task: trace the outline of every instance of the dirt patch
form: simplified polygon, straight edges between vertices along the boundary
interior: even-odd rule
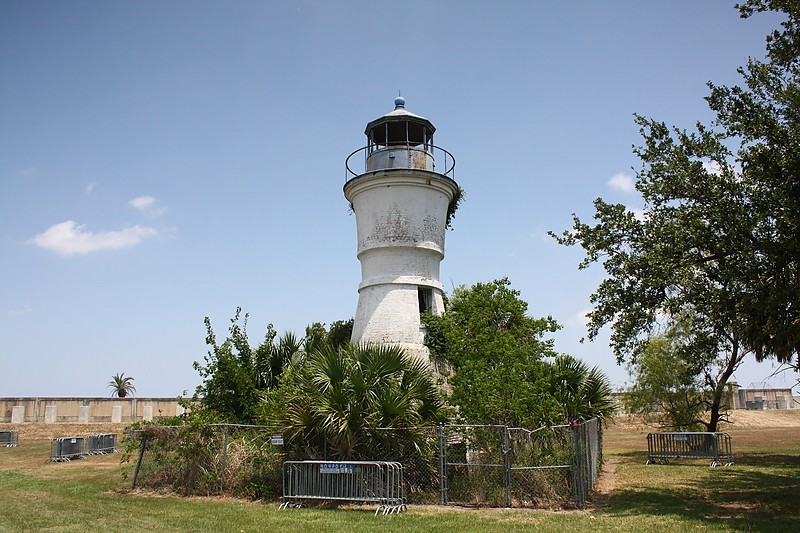
[[[607,506],[611,494],[617,485],[617,478],[616,469],[621,460],[620,458],[610,458],[605,460],[602,471],[595,486],[591,499],[591,505],[594,510],[601,509]]]
[[[0,430],[6,430],[17,431],[19,440],[48,440],[60,437],[71,436],[82,436],[94,434],[99,434],[116,433],[121,437],[125,429],[131,424],[125,423],[120,424],[102,423],[79,423],[74,424],[54,423],[50,424],[38,423],[26,423],[22,424],[0,424]]]
[[[765,410],[761,411],[749,410],[736,410],[731,412],[731,423],[723,423],[719,426],[721,431],[727,431],[733,429],[758,428],[777,428],[800,427],[800,409],[790,409],[786,410]]]
[[[730,412],[730,423],[720,423],[719,431],[727,431],[733,429],[758,428],[775,428],[800,427],[800,408],[796,409],[778,410],[734,410]],[[640,417],[624,414],[614,417],[609,425],[609,429],[646,431],[658,431],[656,429],[643,423]]]

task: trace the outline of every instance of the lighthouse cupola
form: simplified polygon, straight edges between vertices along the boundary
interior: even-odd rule
[[[400,96],[395,99],[395,110],[369,123],[365,131],[368,141],[366,153],[366,170],[397,167],[416,168],[427,170],[434,170],[434,151],[433,136],[436,128],[425,118],[409,112],[405,109],[405,100]]]
[[[419,318],[424,313],[442,314],[443,310],[443,289],[439,279],[439,266],[444,256],[444,243],[449,207],[460,191],[453,177],[455,163],[451,153],[433,144],[435,128],[429,120],[406,110],[404,98],[397,97],[393,111],[369,123],[365,130],[367,145],[354,151],[346,160],[346,180],[344,194],[355,212],[357,231],[357,256],[361,264],[362,279],[358,289],[359,295],[353,330],[352,341],[402,345],[412,355],[427,357],[428,352],[424,345],[424,329]]]

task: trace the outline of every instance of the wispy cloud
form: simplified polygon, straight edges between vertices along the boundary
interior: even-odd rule
[[[30,167],[24,170],[23,170],[21,174],[26,177],[32,177],[37,175],[38,169],[35,167]]]
[[[3,316],[9,317],[13,317],[26,315],[31,313],[32,309],[31,304],[25,304],[20,307],[6,310]]]
[[[159,232],[154,228],[133,226],[116,231],[102,232],[94,232],[86,231],[85,226],[71,220],[54,225],[32,238],[29,242],[41,248],[66,256],[89,253],[104,250],[116,250],[137,245],[146,238],[155,236]]]
[[[584,327],[587,327],[589,323],[589,314],[594,310],[591,308],[587,309],[584,309],[574,316],[572,318],[570,321],[573,324]]]
[[[151,196],[140,196],[130,201],[129,205],[143,213],[146,216],[153,219],[162,216],[166,211],[166,207],[160,204],[158,200]]]
[[[90,182],[85,185],[84,190],[85,194],[91,194],[96,185],[94,182]]]
[[[640,208],[632,207],[634,208],[628,207],[628,210],[632,212],[635,218],[641,222],[643,222],[647,219],[647,215],[644,210],[645,209]]]
[[[622,173],[618,173],[611,177],[607,184],[613,189],[621,191],[626,193],[630,193],[635,191],[635,184],[634,179],[632,176]]]

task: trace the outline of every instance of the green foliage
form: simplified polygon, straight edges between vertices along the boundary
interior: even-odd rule
[[[281,495],[282,462],[284,458],[270,442],[271,433],[268,428],[261,428],[211,425],[201,416],[190,419],[189,424],[178,426],[163,425],[133,426],[135,438],[126,439],[123,460],[137,459],[144,438],[145,450],[137,479],[137,487],[160,491],[165,489],[181,495],[214,495],[222,493],[237,497],[274,500]]]
[[[711,127],[698,123],[692,132],[644,117],[636,117],[644,143],[633,151],[643,161],[635,184],[645,203],[644,215],[637,218],[626,206],[595,200],[595,225],[588,225],[575,216],[573,228],[555,239],[566,245],[580,244],[587,253],[579,268],[601,261],[607,275],[592,296],[594,308],[590,314],[589,337],[594,339],[603,325],[612,324],[611,344],[619,361],[637,361],[662,316],[675,317],[690,311],[695,317],[694,357],[700,362],[714,360],[723,353],[722,373],[708,384],[712,399],[709,430],[716,428],[726,381],[748,353],[789,362],[800,356],[800,196],[800,59],[798,1],[749,1],[740,8],[744,17],[763,10],[778,10],[790,15],[781,32],[774,32],[767,40],[768,63],[751,60],[740,71],[745,87],[710,86],[709,107],[717,115]]]
[[[611,395],[611,387],[607,377],[596,366],[589,368],[587,364],[569,355],[562,354],[555,359],[551,366],[549,379],[551,387],[551,393],[562,409],[562,420],[568,422],[584,421],[595,417],[606,423],[614,416],[616,409],[615,403]]]
[[[123,398],[133,394],[137,390],[133,384],[134,379],[131,377],[125,377],[124,373],[114,375],[108,385],[108,388],[112,388],[112,396]]]
[[[278,408],[281,404],[280,398],[270,392],[278,389],[285,369],[292,365],[300,366],[307,350],[331,343],[342,343],[344,337],[349,337],[352,327],[352,320],[334,322],[329,332],[322,323],[314,323],[306,328],[306,335],[302,340],[289,331],[279,337],[272,324],[268,324],[266,333],[261,343],[255,347],[251,346],[247,333],[247,313],[243,318],[238,307],[229,329],[228,336],[222,343],[218,343],[209,318],[205,318],[207,334],[206,343],[210,347],[203,364],[196,361],[193,365],[203,380],[196,390],[193,399],[197,409],[210,411],[212,419],[232,423],[255,423],[264,418],[272,416],[267,409],[272,405]],[[268,403],[261,402],[264,397],[270,398]]]
[[[422,426],[440,421],[443,404],[426,362],[407,356],[399,347],[389,346],[347,344],[338,348],[325,344],[308,354],[303,365],[291,368],[279,394],[284,400],[282,422],[288,428],[285,435],[290,447],[300,451],[303,457],[375,458],[379,449],[386,453],[387,446],[406,446],[412,448],[422,445],[412,432],[408,432],[405,443],[376,428],[405,428]]]
[[[640,415],[649,423],[665,429],[684,430],[710,429],[711,421],[704,419],[717,401],[719,421],[728,421],[727,412],[729,408],[725,372],[727,361],[715,353],[713,345],[702,346],[708,342],[696,324],[697,317],[685,312],[669,324],[664,333],[651,336],[636,361],[629,365],[629,371],[635,382],[627,392],[625,401],[630,412]]]
[[[453,197],[449,203],[446,214],[446,222],[445,227],[448,229],[452,229],[452,221],[455,217],[456,212],[465,198],[465,191],[461,187],[457,186]]]
[[[504,424],[515,426],[535,426],[554,417],[559,408],[549,390],[545,357],[556,357],[551,341],[543,338],[544,334],[556,331],[559,327],[551,317],[534,319],[526,315],[528,304],[519,298],[519,292],[510,288],[509,280],[505,278],[488,283],[479,283],[470,288],[460,287],[455,290],[445,314],[440,317],[427,316],[423,319],[428,331],[426,342],[433,358],[446,360],[452,365],[453,374],[447,381],[452,390],[451,402],[458,407],[458,413],[466,422]]]

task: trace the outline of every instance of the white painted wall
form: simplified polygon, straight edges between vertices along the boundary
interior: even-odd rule
[[[427,349],[423,346],[424,332],[420,324],[418,288],[423,287],[433,290],[433,311],[439,314],[443,311],[442,286],[439,280],[439,265],[444,256],[445,227],[447,208],[457,189],[455,182],[439,174],[425,170],[401,168],[368,172],[349,181],[345,186],[345,196],[353,206],[356,217],[358,242],[357,256],[361,263],[362,277],[352,339],[356,342],[394,343],[403,345],[411,354],[427,358]]]

